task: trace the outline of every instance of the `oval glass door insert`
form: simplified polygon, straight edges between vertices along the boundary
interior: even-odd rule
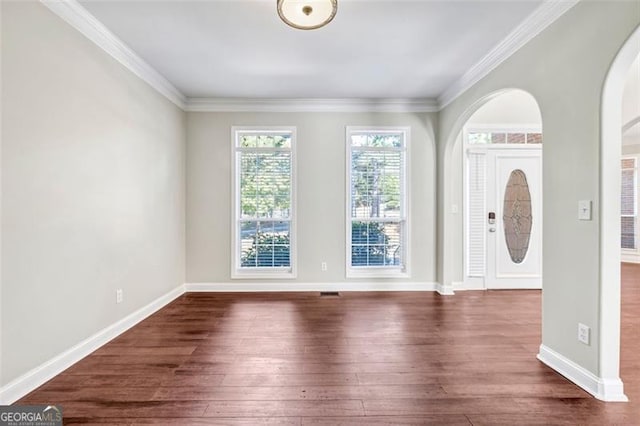
[[[526,256],[529,246],[533,220],[532,216],[531,195],[529,187],[525,173],[520,168],[512,171],[506,186],[504,198],[503,219],[504,231],[507,249],[511,258],[514,263],[519,264],[523,262]]]

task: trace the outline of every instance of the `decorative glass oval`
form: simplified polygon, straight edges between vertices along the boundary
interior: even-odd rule
[[[503,219],[504,232],[508,251],[513,262],[519,264],[523,262],[526,256],[529,246],[533,219],[532,217],[531,194],[525,173],[520,168],[512,171],[506,186],[504,198]]]

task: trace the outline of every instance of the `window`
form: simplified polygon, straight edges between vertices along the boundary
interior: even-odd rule
[[[538,131],[514,131],[486,129],[487,130],[467,130],[467,140],[468,144],[473,145],[504,144],[516,144],[520,145],[527,144],[542,144],[542,133]]]
[[[232,247],[233,257],[232,278],[295,278],[295,241],[294,178],[295,128],[260,129],[252,128],[233,128],[233,143],[234,217]]]
[[[629,158],[623,158],[621,163],[622,173],[621,180],[622,184],[621,193],[621,249],[637,250],[637,158],[631,157]]]
[[[409,128],[379,129],[366,129],[351,127],[347,129],[347,162],[348,180],[347,221],[347,273],[348,277],[407,276],[408,242],[407,194],[406,187],[407,178],[406,161],[409,134]]]

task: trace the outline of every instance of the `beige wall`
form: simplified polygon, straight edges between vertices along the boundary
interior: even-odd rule
[[[345,282],[345,125],[411,126],[411,282],[456,281],[462,278],[460,216],[452,215],[448,200],[462,207],[460,147],[454,144],[459,130],[457,120],[477,101],[498,90],[520,87],[534,95],[542,111],[545,141],[544,158],[544,260],[543,343],[598,375],[599,235],[599,138],[600,96],[606,73],[619,47],[640,22],[640,8],[636,2],[582,2],[441,112],[435,131],[437,114],[291,113],[184,113],[37,2],[2,2],[2,209],[0,385],[5,384],[186,281],[230,283],[231,125],[283,125],[298,127],[298,277],[294,282]],[[592,222],[577,221],[577,200],[593,199],[595,215]],[[578,321],[592,327],[592,346],[581,345],[575,338]],[[124,288],[125,303],[115,305],[115,288]],[[445,241],[454,247],[455,256],[443,256]],[[446,224],[457,223],[453,234],[442,233]],[[436,131],[439,178],[436,185]],[[321,261],[328,262],[328,272],[320,272]],[[450,158],[457,159],[448,170],[444,167]]]
[[[640,140],[638,144],[630,145],[623,145],[622,148],[622,155],[640,154]]]
[[[346,281],[345,274],[346,168],[345,127],[349,125],[362,126],[411,126],[410,166],[411,174],[411,278],[399,281],[435,282],[435,154],[433,128],[435,116],[427,114],[325,113],[188,113],[187,183],[187,281],[191,283],[230,283],[231,247],[231,126],[297,126],[297,181],[298,277],[294,282],[309,283],[316,282],[337,283]],[[320,266],[323,261],[328,263],[328,270],[322,273]]]
[[[637,2],[581,2],[442,111],[439,126],[439,160],[443,166],[459,130],[457,121],[474,104],[491,93],[507,88],[519,88],[529,91],[540,104],[544,132],[543,181],[544,207],[543,344],[597,375],[599,371],[599,261],[600,244],[599,235],[599,166],[601,93],[607,72],[618,50],[640,22],[640,7]],[[462,259],[456,257],[439,262],[438,277],[446,281],[459,279],[462,273]],[[450,176],[440,175],[444,186],[439,188],[439,230],[454,221],[443,205],[448,183],[459,170],[450,170]],[[577,216],[578,200],[593,200],[594,216],[592,221],[578,221]],[[592,328],[592,344],[588,346],[578,342],[576,336],[578,321]],[[444,250],[447,235],[440,233],[438,251]]]
[[[184,204],[185,114],[79,33],[37,2],[1,2],[2,12],[2,278],[2,376],[0,384],[7,383],[168,292],[184,282]],[[124,303],[116,305],[114,298],[117,287],[124,289]]]

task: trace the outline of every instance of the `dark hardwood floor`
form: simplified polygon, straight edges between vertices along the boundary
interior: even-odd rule
[[[339,297],[320,298],[317,294],[187,294],[22,399],[19,403],[55,403],[64,406],[65,423],[207,425],[333,425],[432,424],[443,425],[598,424],[640,424],[640,265],[623,265],[623,326],[622,375],[630,403],[601,403],[535,359],[540,341],[540,291],[461,292],[452,297],[442,297],[434,293],[346,293]]]

